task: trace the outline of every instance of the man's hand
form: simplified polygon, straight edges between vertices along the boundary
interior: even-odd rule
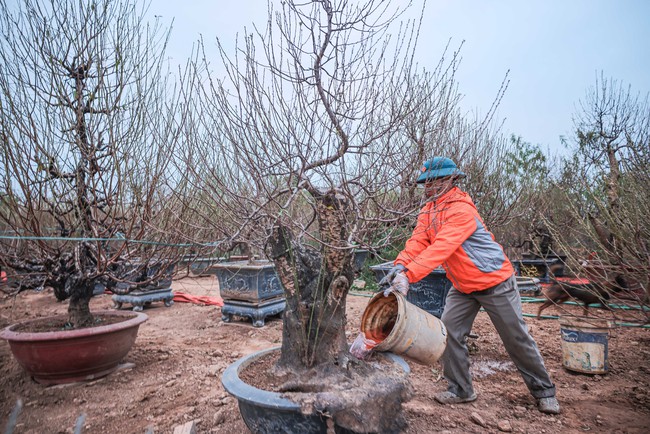
[[[390,269],[386,276],[380,280],[379,285],[380,287],[388,285],[389,286],[392,284],[393,280],[397,274],[407,269],[406,268],[405,266],[401,264],[397,264],[399,265],[396,265]]]
[[[409,282],[408,278],[404,272],[399,272],[392,281],[392,285],[383,292],[383,294],[386,298],[392,291],[398,291],[405,296],[407,295],[409,288]]]

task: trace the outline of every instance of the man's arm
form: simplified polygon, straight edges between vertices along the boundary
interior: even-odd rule
[[[416,226],[412,233],[411,237],[406,241],[404,249],[399,254],[394,262],[394,265],[407,265],[430,245],[428,231],[430,228],[430,223],[431,219],[430,214],[430,210],[427,206],[423,207],[418,215]]]

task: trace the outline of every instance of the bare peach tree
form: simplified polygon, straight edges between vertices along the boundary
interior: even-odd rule
[[[350,356],[346,336],[345,301],[354,277],[352,249],[367,242],[359,234],[379,221],[388,228],[406,212],[398,200],[406,178],[411,179],[418,166],[412,165],[405,147],[408,140],[400,131],[399,122],[412,111],[408,89],[415,67],[413,59],[419,22],[399,22],[401,10],[385,1],[324,1],[282,2],[276,10],[270,9],[267,27],[246,34],[242,45],[232,54],[218,42],[218,52],[226,72],[225,79],[216,79],[206,47],[199,51],[184,77],[186,89],[185,136],[190,138],[182,151],[182,170],[192,191],[210,193],[185,199],[195,208],[194,224],[198,233],[210,232],[225,245],[241,242],[249,243],[253,251],[272,260],[286,293],[281,355],[275,371],[286,375],[282,390],[288,392],[321,391],[313,408],[358,431],[393,431],[400,425],[399,404],[406,394],[404,379],[399,375],[386,378],[382,387],[366,386],[364,395],[346,397],[331,390],[370,379],[370,366]]]
[[[401,377],[381,380],[382,387],[367,386],[360,395],[336,396],[332,390],[370,379],[368,365],[349,356],[346,334],[345,301],[353,279],[352,249],[360,246],[378,250],[408,233],[422,202],[413,182],[424,159],[434,156],[443,137],[463,137],[458,141],[492,146],[496,135],[489,121],[467,121],[458,107],[459,97],[454,79],[458,57],[444,58],[429,72],[418,67],[414,58],[420,21],[400,22],[402,11],[389,2],[372,0],[362,2],[321,0],[303,2],[283,1],[276,10],[270,9],[267,27],[248,32],[233,54],[218,41],[217,48],[226,76],[218,79],[209,47],[202,43],[183,77],[185,93],[183,137],[188,137],[176,160],[191,193],[185,200],[195,210],[191,224],[202,238],[221,239],[221,247],[243,242],[250,244],[253,251],[272,260],[284,288],[288,306],[284,313],[281,355],[274,371],[285,376],[281,389],[288,393],[319,391],[315,408],[355,431],[389,432],[400,427],[399,404],[406,392]],[[353,378],[353,366],[359,366],[364,375]],[[356,421],[345,419],[353,412],[359,417]],[[417,140],[427,141],[419,153]]]
[[[601,75],[594,86],[588,90],[575,119],[576,132],[574,154],[567,160],[558,183],[565,196],[564,212],[572,216],[573,224],[566,226],[552,226],[559,238],[563,239],[576,264],[582,264],[587,268],[579,271],[588,272],[587,276],[606,287],[610,295],[620,298],[647,298],[650,293],[648,278],[650,274],[650,228],[647,217],[650,207],[650,198],[647,193],[647,186],[650,181],[650,109],[647,96],[633,93],[632,89],[613,79],[606,80]],[[648,315],[642,311],[637,318],[647,321]],[[592,261],[585,261],[590,255]]]
[[[506,246],[514,246],[522,243],[535,219],[533,215],[538,211],[538,191],[546,175],[545,157],[540,149],[514,137],[509,138],[503,134],[496,113],[509,84],[507,72],[490,106],[484,115],[468,116],[458,104],[462,96],[454,79],[455,73],[461,66],[459,54],[461,47],[454,51],[446,51],[450,58],[448,62],[441,62],[432,73],[416,74],[408,91],[414,96],[412,111],[402,119],[403,132],[409,140],[402,150],[412,167],[417,167],[425,160],[435,155],[450,156],[469,176],[459,184],[471,195],[488,226]],[[413,185],[400,199],[414,205],[423,199]],[[408,172],[405,177],[412,177],[412,172]]]
[[[14,293],[25,289],[51,287],[59,300],[69,299],[69,321],[75,328],[93,324],[88,302],[97,283],[124,293],[135,287],[154,283],[161,278],[177,254],[174,242],[182,238],[168,201],[174,180],[168,166],[178,129],[172,88],[166,79],[164,51],[169,33],[158,22],[149,25],[145,20],[146,7],[127,1],[102,0],[83,2],[71,0],[45,2],[26,0],[13,4],[0,0],[0,224],[0,264],[16,282],[4,290]]]
[[[505,152],[501,155],[500,176],[496,177],[498,182],[501,200],[492,200],[491,203],[499,204],[503,201],[509,205],[507,217],[499,220],[503,223],[496,225],[495,234],[508,249],[509,256],[513,259],[525,254],[531,254],[545,258],[556,256],[561,253],[558,249],[544,221],[550,214],[548,208],[552,203],[551,179],[552,157],[543,152],[539,145],[534,145],[525,141],[521,137],[511,136],[510,145]],[[499,209],[496,205],[493,209]]]

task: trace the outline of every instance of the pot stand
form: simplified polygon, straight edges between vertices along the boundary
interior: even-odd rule
[[[133,306],[132,310],[138,312],[143,310],[144,306],[149,306],[152,302],[163,301],[165,306],[169,307],[173,305],[173,295],[171,287],[165,289],[151,290],[136,290],[124,295],[119,294],[115,294],[112,296],[113,308],[120,309],[123,303],[129,303]]]
[[[260,327],[264,326],[266,317],[278,314],[284,311],[286,304],[285,297],[267,300],[258,304],[236,300],[230,300],[224,299],[224,304],[221,310],[223,322],[230,322],[233,315],[251,318],[254,327]]]

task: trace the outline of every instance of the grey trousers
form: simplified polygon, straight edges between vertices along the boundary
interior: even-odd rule
[[[516,278],[513,276],[500,284],[488,289],[465,295],[452,287],[449,291],[441,320],[447,328],[448,336],[446,348],[442,358],[444,376],[448,383],[448,390],[458,396],[465,398],[474,394],[470,372],[469,354],[466,343],[466,339],[471,330],[473,322],[481,307],[487,312],[499,335],[510,357],[520,372],[527,387],[534,398],[555,397],[555,388],[545,368],[543,360],[535,342],[528,332],[527,326],[523,319],[521,301],[516,285]]]

